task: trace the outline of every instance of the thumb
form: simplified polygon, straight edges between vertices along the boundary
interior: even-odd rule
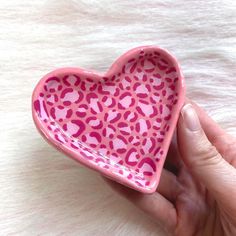
[[[189,169],[198,181],[204,184],[209,191],[214,194],[214,196],[217,200],[228,201],[231,199],[232,194],[236,194],[236,190],[235,186],[236,182],[236,170],[226,161],[222,157],[214,146],[210,142],[204,132],[202,128],[196,112],[191,104],[186,104],[182,109],[180,117],[178,123],[178,140],[180,152],[184,162]]]

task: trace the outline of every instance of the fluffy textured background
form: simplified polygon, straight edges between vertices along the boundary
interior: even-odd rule
[[[187,85],[187,95],[199,103],[226,129],[232,134],[236,133],[236,1],[230,0],[151,1],[143,0],[131,1],[89,0],[44,0],[36,1],[24,0],[6,1],[0,0],[0,152],[0,235],[96,235],[100,236],[113,235],[138,235],[142,236],[162,235],[158,226],[130,204],[113,193],[104,183],[100,176],[58,153],[42,139],[35,129],[31,117],[31,93],[36,83],[45,73],[62,66],[78,66],[103,71],[107,69],[114,59],[127,50],[138,45],[156,44],[167,48],[180,60]]]

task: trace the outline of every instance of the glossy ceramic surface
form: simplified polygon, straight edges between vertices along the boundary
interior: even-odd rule
[[[49,142],[69,156],[83,164],[100,172],[104,175],[114,180],[144,193],[150,193],[156,190],[165,158],[177,121],[179,113],[184,101],[184,84],[183,77],[176,59],[165,50],[155,46],[145,46],[132,49],[115,61],[107,73],[101,74],[77,68],[65,68],[56,70],[43,77],[34,90],[32,101],[33,118],[39,131]]]

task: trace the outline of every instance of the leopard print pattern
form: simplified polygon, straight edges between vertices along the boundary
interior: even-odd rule
[[[101,170],[105,174],[111,172],[116,176],[122,176],[131,186],[136,185],[141,188],[149,188],[153,183],[152,178],[157,173],[159,160],[167,153],[162,146],[166,135],[169,131],[173,113],[178,100],[179,75],[172,61],[158,51],[150,51],[143,49],[130,58],[117,69],[116,74],[101,76],[86,72],[76,71],[54,74],[44,79],[44,84],[34,98],[33,107],[45,131],[44,136],[50,136],[59,148],[70,151],[70,155],[84,164],[90,163],[90,167]]]

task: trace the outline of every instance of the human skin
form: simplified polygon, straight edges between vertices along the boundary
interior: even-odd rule
[[[185,236],[197,235],[202,236],[223,236],[225,235],[236,236],[236,138],[229,135],[222,129],[198,106],[190,100],[187,100],[181,111],[177,127],[177,138],[173,138],[167,157],[165,167],[162,172],[159,185],[156,192],[152,194],[144,194],[128,188],[112,181],[107,179],[106,180],[113,189],[126,198],[146,213],[166,231],[168,235]]]

